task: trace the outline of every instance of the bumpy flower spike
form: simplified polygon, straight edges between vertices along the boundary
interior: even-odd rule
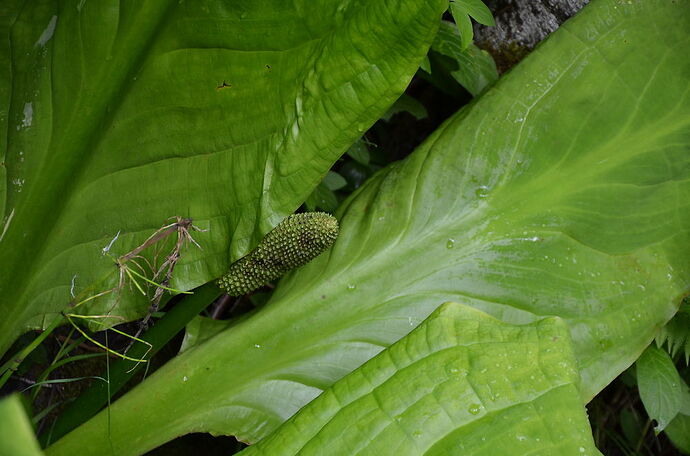
[[[306,264],[330,247],[336,240],[339,230],[338,222],[333,216],[320,212],[307,212],[288,216],[262,239],[258,246],[248,254],[231,265],[228,273],[218,279],[218,285],[231,296],[241,296],[262,286],[269,282],[278,278],[290,270]]]

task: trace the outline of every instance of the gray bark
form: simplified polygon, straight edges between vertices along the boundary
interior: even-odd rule
[[[485,0],[485,4],[491,9],[496,20],[496,27],[488,27],[475,24],[475,43],[492,54],[496,62],[500,72],[504,72],[514,65],[533,49],[537,44],[569,18],[579,11],[590,0]]]

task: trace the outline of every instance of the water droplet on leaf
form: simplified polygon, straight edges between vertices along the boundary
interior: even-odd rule
[[[481,186],[477,188],[475,192],[476,196],[480,198],[484,198],[488,196],[489,192],[489,188],[486,186]]]

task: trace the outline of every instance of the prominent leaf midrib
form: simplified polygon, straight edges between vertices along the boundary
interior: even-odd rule
[[[352,260],[353,267],[348,268],[352,272],[351,276],[368,277],[371,273],[372,264],[376,264],[378,270],[387,270],[402,259],[410,257],[410,253],[415,251],[422,246],[434,245],[445,239],[454,232],[462,232],[462,226],[472,225],[474,221],[487,219],[487,212],[494,212],[501,213],[503,209],[491,207],[489,203],[483,202],[466,212],[460,219],[461,223],[457,220],[443,219],[444,223],[435,224],[432,229],[425,230],[425,234],[419,235],[419,232],[406,236],[402,235],[385,248],[377,251],[375,257],[367,256],[368,262]],[[566,230],[548,230],[540,228],[529,231],[535,235],[547,233],[561,235],[588,249],[609,257],[620,256],[624,255],[604,251],[594,246],[584,243]],[[475,244],[469,243],[459,247],[457,251],[466,250],[462,258],[467,258],[476,252],[486,250],[488,248],[466,248],[465,246]],[[518,235],[522,226],[516,226],[513,230],[516,234],[499,237],[495,240],[520,240],[525,235]],[[445,264],[441,267],[423,276],[428,277],[451,266]],[[530,215],[530,211],[521,211],[516,218],[521,219]],[[479,299],[489,302],[495,302],[485,297],[467,296],[475,299]],[[537,268],[529,268],[541,273],[545,271]],[[359,254],[366,254],[368,250],[364,249]],[[648,245],[637,249],[635,251],[650,247]],[[577,283],[576,279],[572,277],[572,282]],[[406,289],[414,284],[407,284]],[[514,264],[510,267],[519,267]],[[418,281],[424,280],[421,277]],[[357,270],[362,270],[358,274]]]
[[[137,164],[126,168],[121,168],[115,171],[100,176],[85,183],[80,184],[80,191],[90,185],[96,185],[99,178],[107,178],[119,172],[133,169],[163,162],[167,160],[182,159],[192,159],[199,156],[206,155],[210,156],[228,151],[235,147],[250,145],[261,141],[267,138],[281,133],[278,131],[274,131],[254,140],[242,143],[233,144],[232,147],[219,150],[208,153],[190,155],[188,156],[172,156],[144,163]],[[289,48],[278,50],[266,51],[273,53],[284,53],[310,44],[316,42],[322,42],[327,37],[333,35],[336,31],[334,28],[323,34],[323,35]],[[163,54],[179,51],[199,49],[216,49],[234,51],[233,49],[227,48],[201,47],[196,48],[192,47],[188,48],[180,48],[164,52]],[[169,107],[160,109],[170,109]],[[248,52],[255,52],[253,51],[245,51]]]
[[[329,30],[329,31],[313,38],[304,41],[289,47],[278,49],[262,49],[260,48],[244,49],[225,47],[209,46],[197,46],[183,47],[166,50],[159,55],[162,56],[187,51],[205,51],[209,50],[214,51],[224,51],[241,54],[279,54],[292,52],[301,48],[317,42],[321,42],[326,37],[335,34],[337,30]]]
[[[63,154],[55,154],[54,162],[64,160],[63,155],[67,157],[78,157],[76,165],[70,168],[72,179],[56,180],[64,183],[60,191],[50,192],[43,191],[42,195],[49,196],[53,194],[60,197],[54,199],[44,198],[45,202],[41,206],[51,206],[51,213],[59,213],[61,216],[48,218],[49,222],[40,225],[47,233],[47,238],[61,224],[63,209],[70,200],[70,195],[83,190],[85,185],[80,176],[84,175],[90,164],[94,158],[94,154],[74,154],[72,150],[63,148]],[[117,96],[107,99],[116,102],[109,104],[110,112],[101,111],[101,117],[85,124],[81,117],[75,118],[74,113],[81,110],[80,106],[88,104],[89,100],[79,99],[72,111],[71,125],[77,125],[73,128],[91,132],[91,138],[83,141],[83,149],[91,148],[96,149],[98,144],[104,137],[107,129],[88,128],[91,124],[98,125],[101,119],[107,119],[108,125],[115,118],[125,97]],[[127,59],[130,68],[121,72],[120,84],[117,89],[113,89],[110,93],[119,94],[126,93],[135,80],[130,76],[140,70],[151,57],[148,53],[155,45],[157,39],[149,38],[138,52],[138,58]],[[21,276],[19,281],[13,284],[15,290],[23,290],[18,299],[25,299],[28,287],[23,286],[24,282],[36,272],[37,264],[43,270],[48,262],[42,260],[49,251],[51,243],[35,243],[39,246],[30,258],[35,259],[27,269],[27,273]],[[177,5],[171,0],[165,9],[166,13],[159,16],[158,21],[151,33],[151,37],[158,36],[165,27],[166,18],[171,14],[171,5]],[[176,158],[188,159],[201,155],[197,154],[191,157],[170,157],[119,170],[118,171],[145,166]],[[53,173],[54,163],[45,162],[37,174]],[[108,81],[108,86],[113,87],[111,73],[101,69],[102,79]],[[264,139],[263,137],[249,141],[247,145],[255,143]],[[51,258],[62,254],[66,250],[62,250],[53,255],[51,252]],[[94,239],[80,243],[80,245],[98,241]],[[91,182],[85,183],[87,187],[98,179]],[[236,144],[232,147],[242,146],[244,144]],[[214,151],[214,155],[224,151]],[[273,131],[269,136],[276,135]],[[110,173],[101,177],[113,175]],[[8,237],[6,244],[10,244]],[[331,29],[327,34],[333,33]],[[82,66],[85,61],[81,59]],[[158,227],[152,227],[153,231]],[[147,231],[142,229],[138,232]],[[314,40],[323,39],[319,37]],[[301,46],[309,43],[302,43]]]
[[[368,261],[353,262],[349,269],[351,278],[358,277],[365,278],[371,276],[372,264],[376,264],[376,269],[382,271],[388,270],[403,259],[410,257],[410,253],[425,245],[434,245],[447,238],[452,231],[462,232],[462,228],[451,220],[446,220],[447,223],[434,225],[433,229],[426,230],[426,235],[409,238],[398,238],[396,243],[378,251],[375,257],[367,257]],[[518,309],[536,316],[550,316],[551,314],[543,315],[534,313],[534,309],[521,306],[514,302],[508,303],[494,299],[488,296],[482,296],[464,291],[452,290],[454,295],[467,297],[471,299]],[[588,249],[608,257],[625,256],[604,251],[584,243],[565,230],[561,231],[540,229],[530,231],[535,235],[554,234],[567,238]],[[469,211],[463,219],[463,225],[471,224],[473,220],[483,219],[485,215],[483,211],[490,207],[486,203],[473,211]],[[424,276],[431,276],[452,266],[445,264],[441,267]],[[528,268],[512,264],[510,268],[527,269],[541,273],[545,271],[537,268]],[[478,249],[468,249],[463,258],[471,257],[472,253],[486,249],[480,248]],[[516,234],[509,237],[501,237],[496,240],[518,240],[522,238]],[[408,283],[404,288],[409,294],[415,283]],[[560,277],[575,284],[580,282],[576,278]],[[385,302],[395,299],[401,292],[387,298]],[[419,290],[413,290],[414,295],[426,294]],[[636,251],[651,247],[649,245],[636,250]],[[516,233],[520,231],[519,226],[514,229]],[[571,314],[572,319],[579,316],[576,314]],[[358,281],[355,279],[350,279],[353,283]],[[318,294],[318,288],[313,292]],[[459,250],[464,248],[460,245]]]

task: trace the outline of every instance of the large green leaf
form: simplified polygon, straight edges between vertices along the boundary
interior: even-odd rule
[[[470,307],[454,303],[443,305],[411,333],[335,384],[267,438],[245,450],[241,455],[387,455],[443,455],[452,454],[475,455],[570,455],[597,454],[577,386],[578,375],[567,328],[560,319],[549,318],[524,326],[508,325]]]
[[[119,272],[112,258],[101,253],[108,245],[112,256],[126,254],[174,216],[189,217],[206,232],[192,233],[203,250],[190,246],[183,252],[171,285],[187,290],[220,275],[287,214],[299,206],[339,156],[400,95],[429,47],[446,3],[441,0],[337,1],[330,0],[202,2],[165,0],[84,2],[43,0],[15,6],[2,13],[0,62],[12,62],[8,72],[3,65],[0,83],[2,142],[1,190],[0,295],[0,353],[23,329],[42,326],[71,303],[117,286]],[[89,309],[96,314],[112,312],[126,319],[136,318],[148,309],[147,301],[126,287],[106,296]]]
[[[559,315],[569,327],[582,380],[582,400],[588,400],[638,357],[660,328],[675,312],[682,296],[690,290],[690,132],[689,65],[686,57],[690,11],[683,5],[660,0],[628,3],[600,0],[590,4],[467,109],[452,118],[408,159],[381,172],[355,195],[341,212],[341,235],[331,251],[282,281],[271,301],[256,314],[177,357],[99,416],[58,442],[52,454],[62,454],[103,437],[110,416],[110,436],[117,449],[132,443],[143,450],[182,432],[201,431],[234,434],[252,442],[265,435],[327,387],[412,330],[440,304],[450,300],[464,302],[514,325]]]

